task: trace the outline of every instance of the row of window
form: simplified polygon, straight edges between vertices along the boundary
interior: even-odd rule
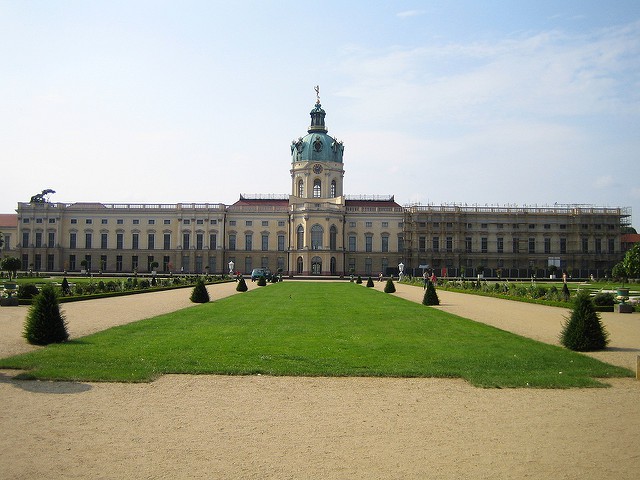
[[[614,224],[592,224],[594,225],[586,224],[581,224],[581,229],[586,230],[592,227],[596,230],[602,230],[606,228],[608,230],[614,230],[619,226]],[[432,222],[428,224],[434,229],[437,229],[441,227],[440,222]],[[533,224],[531,223],[526,226],[531,230],[539,228],[540,224]],[[467,229],[474,229],[474,223],[464,223],[463,226]],[[446,222],[442,224],[447,228],[454,228],[454,222]],[[553,224],[553,225],[557,225],[560,230],[567,230],[567,224]],[[505,223],[497,223],[495,225],[497,229],[505,229]],[[489,224],[487,223],[480,223],[480,229],[489,229]],[[543,229],[548,230],[552,229],[552,225],[548,223],[546,224],[542,224]],[[516,223],[511,224],[512,229],[519,229],[522,224]],[[418,222],[418,226],[422,228],[427,228],[427,222]]]
[[[543,241],[544,254],[556,253],[567,254],[567,238],[559,238],[558,252],[553,252],[551,238],[544,238]],[[512,253],[521,253],[521,245],[524,240],[514,236],[511,243],[511,249]],[[528,240],[527,249],[528,253],[538,253],[537,239],[531,236]],[[603,248],[604,244],[603,239],[596,238],[593,245],[595,254],[605,253]],[[581,239],[581,253],[590,253],[590,242],[586,236]],[[488,244],[489,242],[487,237],[481,237],[480,242],[480,253],[487,253],[489,252]],[[496,238],[496,253],[504,253],[505,242],[503,237]],[[464,244],[464,251],[467,253],[472,253],[473,243],[472,237],[465,237]],[[444,251],[449,252],[453,252],[453,237],[445,237]],[[440,237],[432,237],[432,252],[439,252],[441,248],[440,241]],[[422,235],[419,239],[418,249],[422,252],[426,251],[427,238]],[[615,239],[611,238],[606,241],[608,253],[615,253]]]

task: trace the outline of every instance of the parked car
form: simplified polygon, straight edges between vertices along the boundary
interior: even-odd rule
[[[251,280],[252,282],[258,279],[263,275],[268,282],[272,279],[272,273],[269,268],[259,267],[261,268],[254,268],[251,274]]]

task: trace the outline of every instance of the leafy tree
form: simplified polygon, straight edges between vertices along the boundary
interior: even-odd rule
[[[16,277],[17,271],[21,267],[22,263],[20,259],[15,257],[6,257],[2,260],[1,267],[2,269],[8,271],[9,275],[9,280]]]
[[[191,295],[190,300],[195,303],[206,303],[210,301],[210,298],[205,284],[202,279],[198,279],[195,285]]]
[[[374,287],[374,283],[371,276],[369,276],[366,285],[366,287]]]
[[[627,251],[624,258],[621,263],[622,263],[625,269],[628,278],[640,278],[640,243],[636,243],[631,249]]]
[[[236,287],[236,291],[242,292],[246,292],[248,289],[244,277],[240,276],[238,283],[238,284]]]
[[[30,344],[39,345],[46,345],[52,343],[60,343],[68,340],[68,334],[64,317],[60,310],[58,299],[55,289],[52,284],[47,284],[42,289],[40,293],[36,296],[27,316],[23,335]]]
[[[422,304],[429,306],[435,305],[439,305],[440,303],[437,293],[433,284],[431,281],[428,281],[423,298]]]
[[[384,290],[385,293],[395,293],[396,291],[396,289],[393,281],[391,277],[390,276],[386,283]]]
[[[571,350],[578,351],[590,351],[603,350],[608,343],[608,333],[600,321],[600,317],[595,310],[593,303],[588,292],[584,291],[580,291],[577,295],[570,316],[564,323],[560,338],[562,345]]]

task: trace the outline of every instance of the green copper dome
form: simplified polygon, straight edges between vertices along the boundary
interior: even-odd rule
[[[305,161],[334,162],[342,163],[344,147],[343,143],[327,135],[327,130],[324,122],[324,118],[326,114],[318,100],[310,113],[311,119],[311,124],[308,130],[308,134],[293,141],[291,145],[292,163],[296,162]]]

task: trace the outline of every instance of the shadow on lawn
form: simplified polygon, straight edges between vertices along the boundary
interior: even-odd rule
[[[83,393],[91,390],[92,386],[84,383],[63,381],[59,382],[28,379],[29,374],[21,371],[17,371],[15,376],[7,375],[6,371],[0,373],[0,383],[8,384],[25,391],[33,393],[52,394],[72,394]],[[19,378],[23,376],[26,378]]]

